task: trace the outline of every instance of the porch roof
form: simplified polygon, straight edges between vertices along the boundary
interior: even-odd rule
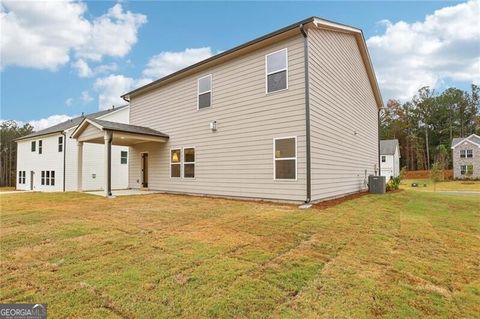
[[[169,137],[168,135],[153,129],[146,127],[127,124],[102,120],[85,118],[74,131],[71,136],[81,142],[104,144],[104,140],[105,132],[112,132],[112,144],[115,145],[131,146],[136,144],[148,142],[166,142]]]

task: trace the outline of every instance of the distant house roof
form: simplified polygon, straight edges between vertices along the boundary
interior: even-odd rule
[[[473,134],[469,136],[464,138],[453,138],[452,141],[451,148],[454,148],[465,141],[468,141],[480,147],[480,136],[476,135],[477,134]]]
[[[168,138],[168,135],[150,128],[146,127],[127,124],[108,121],[95,119],[89,119],[89,121],[98,124],[103,130],[107,130],[114,131],[130,133],[146,135],[162,137]]]
[[[16,139],[16,141],[45,135],[50,134],[56,133],[60,133],[71,128],[78,126],[85,118],[94,119],[124,108],[129,105],[123,105],[123,106],[112,108],[105,110],[73,118],[63,122],[47,128]]]
[[[380,143],[380,154],[383,155],[394,155],[399,144],[398,140],[396,139],[392,139],[390,140],[381,140]]]

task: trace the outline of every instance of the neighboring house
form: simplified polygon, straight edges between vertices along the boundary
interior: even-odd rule
[[[397,139],[392,139],[390,140],[384,140],[380,141],[380,169],[381,175],[386,177],[387,181],[393,177],[399,176],[400,172],[400,154],[399,143]]]
[[[69,137],[73,131],[85,117],[77,117],[48,128],[17,139],[17,179],[16,188],[20,190],[51,191],[76,191],[78,187],[78,178],[77,169],[78,165],[77,146],[77,141]],[[95,144],[88,144],[84,146],[82,190],[101,190],[104,185],[103,154],[103,147]],[[128,188],[128,147],[115,146],[112,152],[112,163],[115,173],[112,179],[112,187],[118,189]],[[85,118],[106,120],[124,123],[128,123],[129,117],[129,106],[124,106],[86,115]]]
[[[473,134],[465,138],[453,138],[451,147],[452,151],[453,169],[453,175],[455,179],[476,178],[480,178],[480,136]]]
[[[312,17],[223,52],[123,95],[124,99],[130,103],[130,124],[122,128],[86,119],[72,135],[80,141],[104,143],[106,153],[110,144],[130,145],[129,187],[136,189],[144,188],[179,193],[303,202],[323,200],[365,190],[367,186],[367,176],[374,173],[379,164],[378,141],[378,108],[382,106],[382,100],[362,32],[356,28]]]

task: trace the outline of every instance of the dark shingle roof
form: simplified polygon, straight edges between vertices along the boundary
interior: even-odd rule
[[[452,141],[451,147],[452,147],[465,140],[471,141],[472,142],[478,145],[480,145],[480,136],[476,135],[477,134],[473,134],[469,136],[464,138],[453,138]]]
[[[380,154],[383,155],[394,155],[397,147],[399,144],[398,140],[396,139],[393,139],[389,140],[381,140],[380,143]]]
[[[90,119],[90,121],[95,123],[101,126],[104,130],[118,131],[122,132],[139,134],[146,135],[162,137],[168,138],[168,135],[150,128],[146,127],[127,124],[107,121],[95,119]]]
[[[101,111],[73,118],[63,122],[50,127],[30,134],[16,139],[17,141],[34,137],[41,136],[54,133],[59,133],[71,128],[78,126],[82,122],[84,118],[95,119],[102,116],[117,110],[122,109],[129,105],[122,106]]]

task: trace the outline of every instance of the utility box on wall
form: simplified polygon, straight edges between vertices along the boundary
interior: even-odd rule
[[[384,194],[386,191],[386,177],[384,176],[378,176],[370,175],[368,180],[369,192],[375,194]]]

